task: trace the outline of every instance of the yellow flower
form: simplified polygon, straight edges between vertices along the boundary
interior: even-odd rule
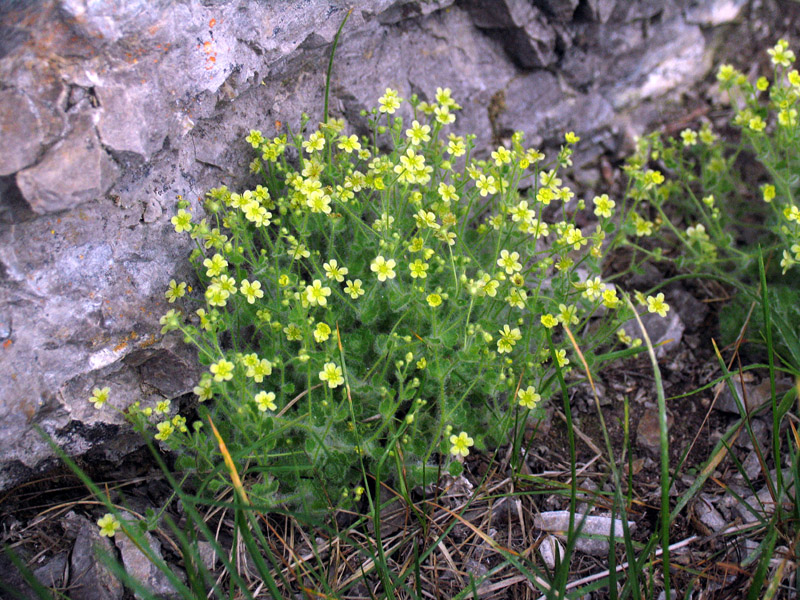
[[[220,275],[228,265],[228,263],[221,254],[216,254],[210,259],[206,258],[202,264],[208,269],[206,273],[208,277],[215,277]]]
[[[323,268],[325,271],[327,278],[335,280],[340,283],[344,281],[344,275],[348,274],[348,268],[343,266],[339,267],[337,259],[333,259],[323,264]]]
[[[585,288],[582,295],[588,299],[593,300],[600,297],[606,286],[601,280],[600,277],[589,278],[585,283]]]
[[[315,340],[319,343],[326,341],[329,337],[331,333],[331,328],[327,324],[323,322],[318,322],[313,333]]]
[[[497,183],[494,176],[490,175],[487,177],[483,174],[481,174],[476,182],[476,186],[478,189],[481,196],[485,197],[489,194],[493,194],[497,193]]]
[[[327,298],[331,293],[331,289],[326,286],[322,286],[322,282],[318,279],[315,279],[312,284],[306,287],[305,294],[307,301],[313,306],[317,305],[322,306],[327,306]]]
[[[556,359],[559,367],[563,367],[571,363],[567,357],[566,359],[566,350],[562,349],[557,351],[556,352]]]
[[[274,392],[270,392],[260,391],[255,397],[254,399],[257,405],[258,410],[264,412],[268,410],[273,411],[277,410],[277,406],[274,401],[275,401],[276,396]]]
[[[171,421],[167,420],[157,424],[158,433],[154,437],[158,440],[163,441],[167,441],[174,432],[175,428]]]
[[[521,339],[522,336],[519,328],[511,329],[507,323],[499,332],[501,337],[497,342],[498,353],[510,353],[517,341]]]
[[[600,217],[610,218],[612,214],[612,210],[615,206],[615,201],[610,199],[607,194],[603,194],[600,196],[596,196],[592,199],[595,206],[594,214]]]
[[[519,405],[530,410],[535,409],[542,397],[538,394],[533,386],[529,386],[524,390],[520,390],[518,394],[518,399]]]
[[[748,123],[748,127],[752,130],[756,132],[760,132],[764,130],[766,126],[765,121],[759,116],[755,116],[750,119]]]
[[[414,120],[410,129],[405,130],[406,135],[409,139],[412,145],[416,146],[421,144],[423,142],[427,142],[431,139],[429,134],[431,129],[429,125],[422,125],[416,120]]]
[[[351,135],[349,136],[341,136],[338,144],[338,148],[343,150],[348,153],[355,151],[361,150],[361,145],[356,135]]]
[[[617,308],[620,302],[615,288],[606,288],[602,293],[602,301],[605,307],[612,309]]]
[[[648,312],[653,313],[657,313],[660,317],[665,317],[670,308],[664,300],[664,293],[659,293],[654,297],[649,295],[646,300]]]
[[[398,95],[397,91],[387,87],[384,94],[379,100],[379,112],[384,113],[393,114],[400,105],[402,100]]]
[[[432,307],[439,307],[442,303],[442,298],[438,293],[433,293],[428,295],[426,299],[428,304]]]
[[[114,537],[116,531],[120,529],[121,525],[115,516],[111,513],[107,513],[96,522],[99,527],[101,536]]]
[[[698,136],[697,132],[690,129],[684,129],[680,134],[684,146],[688,147],[696,145]]]
[[[785,39],[780,39],[773,48],[767,50],[767,53],[770,55],[772,64],[778,66],[789,67],[795,59],[795,55],[793,51],[788,49],[788,43]]]
[[[559,313],[557,316],[558,321],[566,325],[574,324],[578,324],[579,320],[576,314],[577,312],[577,307],[573,305],[568,306],[564,304],[559,304]]]
[[[559,322],[557,318],[553,315],[548,313],[541,316],[540,319],[541,324],[547,328],[550,329],[556,326]]]
[[[319,372],[319,379],[327,383],[329,388],[334,388],[344,383],[343,373],[341,368],[332,362],[328,362],[323,366],[323,370]]]
[[[362,282],[359,278],[353,281],[347,279],[346,285],[344,291],[354,300],[358,299],[360,296],[364,295],[365,291],[362,287]]]
[[[214,380],[218,382],[231,380],[233,377],[234,364],[231,362],[223,358],[209,367],[210,372],[214,375]]]
[[[180,209],[176,215],[172,217],[171,221],[175,228],[175,231],[178,233],[191,230],[191,214],[184,209]]]
[[[264,293],[261,289],[261,283],[258,281],[250,282],[245,279],[240,282],[240,291],[245,297],[249,304],[253,304],[257,298],[259,299],[263,297]]]
[[[287,341],[297,341],[302,340],[302,331],[300,327],[294,323],[290,323],[287,327],[283,328],[283,330],[287,337]]]
[[[453,456],[460,456],[464,457],[468,456],[470,447],[474,445],[474,440],[466,432],[462,431],[458,436],[454,435],[450,436],[449,440],[452,445],[450,451]]]
[[[177,283],[176,280],[172,279],[169,284],[169,289],[165,292],[165,296],[170,303],[174,303],[177,299],[185,296],[187,284],[185,282]]]
[[[423,279],[427,277],[427,273],[426,272],[430,265],[418,259],[411,263],[409,267],[412,278],[419,278]]]
[[[520,256],[518,252],[515,251],[510,253],[505,249],[501,250],[500,257],[497,261],[497,265],[505,269],[505,272],[510,275],[521,270],[522,266],[518,260]]]
[[[92,395],[89,399],[96,409],[100,409],[108,400],[110,392],[110,387],[104,387],[102,388],[94,388]]]
[[[386,260],[383,256],[379,255],[372,261],[370,266],[371,270],[377,274],[378,280],[382,282],[388,279],[394,279],[396,275],[394,268],[396,265],[395,259]]]
[[[211,284],[206,291],[206,299],[211,306],[225,306],[230,296],[230,292],[227,292],[221,288],[216,284]]]
[[[271,362],[266,359],[260,359],[255,355],[252,356],[256,356],[256,360],[252,365],[248,365],[246,375],[247,377],[251,377],[257,383],[261,383],[265,376],[271,375],[273,366]]]
[[[527,298],[527,293],[525,290],[521,289],[512,288],[509,293],[504,300],[513,308],[524,309]]]

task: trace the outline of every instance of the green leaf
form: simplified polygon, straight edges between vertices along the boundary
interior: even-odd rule
[[[456,461],[452,461],[448,467],[448,471],[452,477],[456,477],[460,476],[463,472],[463,463]]]

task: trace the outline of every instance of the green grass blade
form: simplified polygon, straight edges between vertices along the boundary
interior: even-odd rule
[[[660,513],[662,557],[664,567],[663,572],[664,589],[666,597],[670,598],[670,580],[669,541],[670,518],[669,493],[671,480],[669,470],[669,448],[666,407],[666,402],[661,373],[650,338],[635,308],[626,295],[626,299],[633,312],[642,334],[643,339],[647,348],[654,376],[654,382],[657,394],[660,447],[660,455],[661,471],[660,475],[661,497],[661,506]]]

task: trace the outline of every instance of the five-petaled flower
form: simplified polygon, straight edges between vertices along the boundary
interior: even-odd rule
[[[315,279],[312,284],[306,287],[305,294],[307,301],[312,305],[326,306],[327,302],[327,298],[331,293],[331,289],[326,286],[322,286],[322,282],[318,279]]]
[[[192,218],[191,214],[184,209],[180,209],[176,215],[172,217],[171,221],[175,228],[175,232],[180,233],[186,231],[191,231],[191,226]]]
[[[348,274],[348,268],[340,265],[339,267],[337,259],[331,259],[330,261],[323,264],[323,268],[327,278],[335,280],[340,283],[344,281],[344,276]]]
[[[664,300],[664,293],[659,293],[655,296],[648,296],[646,300],[648,312],[653,313],[657,313],[660,317],[665,317],[670,308]]]
[[[505,272],[510,275],[521,270],[522,266],[518,259],[520,258],[519,253],[515,251],[510,253],[507,249],[502,249],[500,254],[500,258],[497,261],[497,265],[505,269]]]
[[[454,456],[460,456],[464,457],[468,456],[470,447],[474,445],[474,440],[466,432],[462,431],[458,436],[452,434],[449,439],[451,446],[450,452]]]
[[[600,196],[595,196],[593,199],[593,203],[595,207],[594,213],[599,217],[611,218],[612,211],[615,206],[615,201],[610,199],[607,194],[603,194]]]
[[[100,536],[113,537],[117,530],[121,529],[121,524],[114,515],[110,513],[106,513],[104,516],[97,520],[97,524],[100,529]]]
[[[397,91],[390,88],[386,88],[384,95],[379,98],[379,112],[384,113],[393,114],[400,105],[402,100],[398,95]]]
[[[319,373],[319,377],[323,382],[327,382],[328,388],[334,388],[344,383],[342,368],[331,362],[324,363],[323,369]]]
[[[371,270],[377,274],[378,280],[382,282],[387,280],[395,278],[396,273],[395,273],[394,268],[397,262],[393,259],[386,260],[381,254],[372,261],[370,266]]]
[[[530,410],[536,408],[541,399],[540,393],[539,395],[533,386],[529,386],[524,390],[519,390],[518,395],[518,399],[519,405]]]
[[[94,388],[92,394],[89,400],[94,406],[96,409],[100,409],[108,400],[110,392],[110,387],[104,387],[102,388]]]
[[[347,280],[344,290],[353,300],[357,300],[360,296],[364,295],[365,291],[362,286],[362,282],[359,278],[353,281]]]
[[[216,363],[210,365],[209,370],[213,374],[215,382],[230,381],[233,378],[234,364],[231,362],[223,358]]]
[[[497,343],[498,353],[510,353],[517,341],[522,338],[519,328],[511,329],[507,323],[499,332],[501,336]]]
[[[215,254],[211,259],[206,258],[203,262],[203,264],[207,269],[206,275],[209,277],[215,277],[221,275],[228,265],[228,263],[223,256],[219,254]]]
[[[277,408],[275,401],[276,396],[274,392],[269,392],[261,391],[256,394],[254,399],[256,403],[258,410],[264,412],[268,410],[274,412]]]
[[[250,282],[246,279],[241,281],[240,290],[249,304],[253,304],[257,298],[259,299],[263,297],[265,293],[261,289],[261,283],[257,281]]]
[[[442,299],[441,294],[433,293],[428,295],[426,299],[428,304],[432,307],[439,307],[442,303]]]
[[[411,276],[413,278],[419,278],[423,279],[427,277],[426,271],[429,267],[429,265],[417,258],[409,267]]]
[[[184,296],[186,292],[187,285],[185,282],[177,283],[176,280],[172,279],[169,284],[169,289],[165,292],[165,296],[170,303],[174,303],[178,299]]]

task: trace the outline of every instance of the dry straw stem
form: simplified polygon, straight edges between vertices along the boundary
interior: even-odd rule
[[[236,467],[224,441],[216,428],[210,415],[208,419],[224,460],[225,464],[229,471],[233,486],[242,499],[245,504],[251,505],[243,486]]]

